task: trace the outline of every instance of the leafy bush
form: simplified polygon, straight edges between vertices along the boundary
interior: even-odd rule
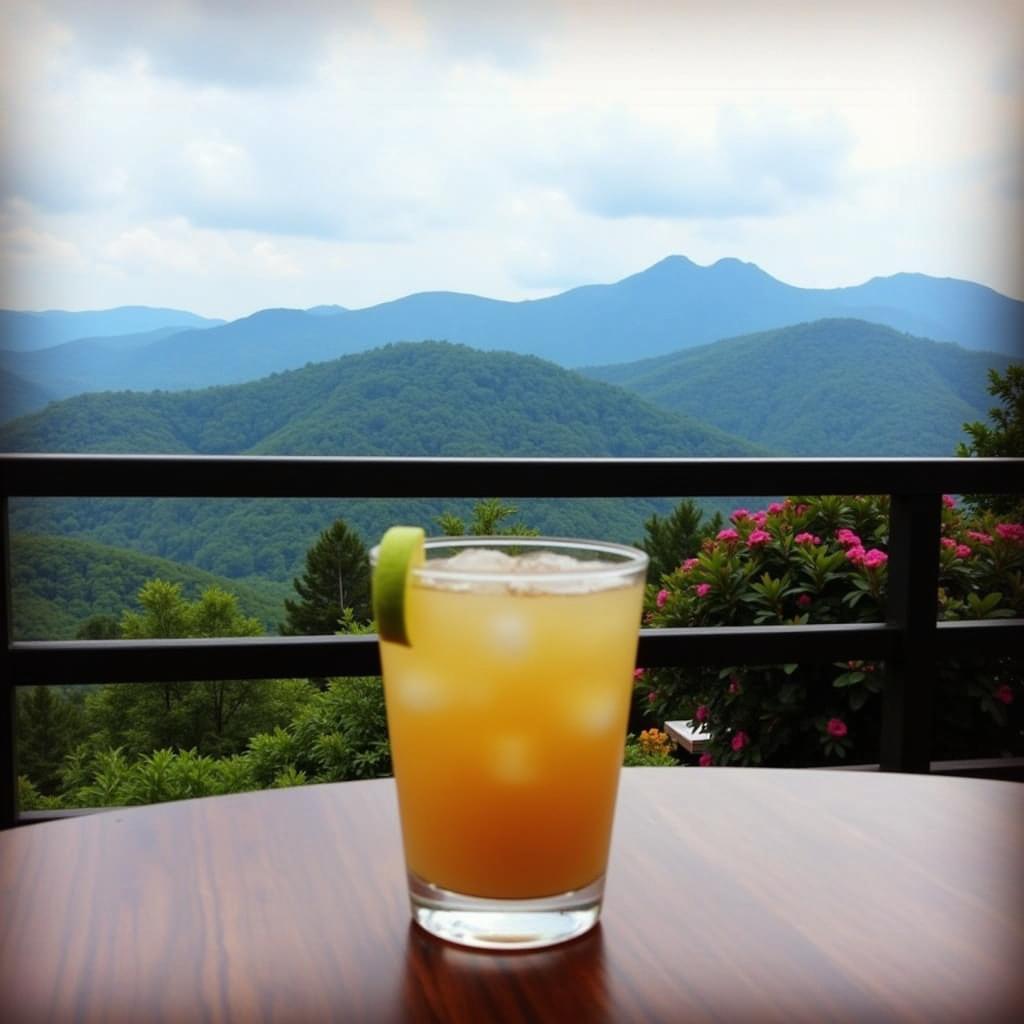
[[[883,621],[887,588],[888,498],[865,496],[798,496],[757,511],[735,510],[727,527],[705,536],[696,551],[681,552],[679,565],[648,590],[645,619],[652,626],[767,625]],[[660,720],[683,718],[704,722],[713,737],[701,764],[812,765],[840,760],[877,761],[880,723],[881,664],[855,661],[830,665],[797,665],[653,670],[638,681],[648,712]],[[972,519],[947,496],[944,502],[939,560],[940,614],[945,620],[1024,616],[1024,525],[998,521],[991,513]],[[950,660],[939,665],[934,695],[936,722],[933,757],[997,755],[1023,749],[1022,658],[977,657]]]

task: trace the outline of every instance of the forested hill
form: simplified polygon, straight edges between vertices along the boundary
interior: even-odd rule
[[[988,368],[1004,371],[1011,358],[1003,354],[965,350],[959,346],[910,336],[877,324],[848,319],[830,319],[734,338],[648,360],[582,370],[585,375],[622,386],[665,409],[694,416],[724,430],[783,453],[806,456],[949,456],[963,437],[964,422],[985,419],[992,400],[986,389]]]
[[[242,613],[259,619],[267,632],[275,632],[283,616],[282,600],[292,592],[287,584],[268,581],[256,583],[232,580],[157,557],[140,554],[82,540],[48,536],[22,535],[13,538],[11,561],[13,629],[15,639],[72,639],[84,620],[97,614],[119,618],[124,610],[137,607],[137,595],[144,582],[156,577],[182,584],[185,595],[192,600],[213,585],[237,595]]]
[[[539,359],[504,353],[488,353],[440,342],[398,344],[242,384],[188,392],[96,393],[65,400],[0,428],[0,451],[37,451],[373,455],[608,456],[712,456],[769,454],[765,451],[683,415],[661,410],[616,387],[590,380]]]
[[[182,393],[111,393],[78,396],[0,428],[0,450],[151,452],[156,453],[351,454],[533,456],[697,456],[765,454],[762,450],[676,414],[659,410],[631,394],[530,357],[476,351],[444,343],[401,344],[289,372],[249,384]],[[469,513],[467,501],[314,501],[145,499],[15,499],[10,517],[15,531],[77,537],[157,555],[233,578],[289,580],[299,571],[304,554],[335,517],[343,517],[370,544],[396,521],[422,525],[433,534],[441,512]],[[643,521],[666,504],[641,497],[630,499],[519,502],[524,521],[546,533],[634,541],[643,535]],[[467,499],[493,496],[474,493],[474,482],[467,479]]]

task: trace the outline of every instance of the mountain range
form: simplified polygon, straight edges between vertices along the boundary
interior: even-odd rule
[[[880,277],[850,288],[802,289],[777,280],[753,264],[727,258],[703,267],[681,256],[671,256],[645,270],[613,284],[584,286],[538,300],[510,302],[451,292],[420,293],[362,309],[322,306],[307,310],[267,309],[221,325],[207,321],[182,331],[165,322],[148,327],[156,333],[146,340],[136,325],[118,342],[110,337],[77,338],[67,345],[38,348],[7,331],[0,368],[59,397],[110,389],[188,389],[247,381],[397,341],[443,339],[483,349],[532,354],[569,368],[651,358],[726,338],[824,318],[856,318],[969,348],[1019,356],[1024,350],[1024,303],[972,282],[914,274]]]
[[[224,320],[208,318],[183,310],[138,306],[125,306],[106,310],[77,312],[60,310],[36,311],[0,310],[0,349],[18,351],[36,350],[83,338],[99,338],[143,334],[161,328],[184,329],[222,325]]]
[[[710,456],[783,454],[950,455],[965,421],[986,418],[986,369],[1005,367],[1009,358],[915,338],[875,324],[848,320],[827,320],[731,339],[652,360],[573,372],[531,356],[486,352],[441,342],[395,344],[243,384],[180,392],[86,394],[65,400],[0,427],[0,450],[279,454],[365,454],[524,456]],[[467,515],[474,485],[467,480],[467,501],[417,501],[13,499],[10,512],[13,531],[73,537],[156,555],[234,579],[287,581],[299,571],[304,553],[333,518],[342,517],[369,542],[395,521],[417,523],[434,533],[442,511]],[[665,512],[672,502],[639,497],[631,500],[518,501],[523,521],[553,535],[575,534],[636,542],[649,515]]]

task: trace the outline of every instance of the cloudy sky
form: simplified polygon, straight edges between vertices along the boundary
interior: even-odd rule
[[[584,283],[617,280],[675,252],[705,264],[727,255],[754,262],[785,282],[806,286],[843,286],[903,270],[967,278],[1024,299],[1024,5],[993,0],[820,2],[525,0],[495,5],[459,0],[380,0],[361,3],[258,0],[4,0],[0,25],[0,306],[23,309],[164,305],[230,318],[270,306],[367,305],[419,290],[450,289],[510,299],[538,297]]]

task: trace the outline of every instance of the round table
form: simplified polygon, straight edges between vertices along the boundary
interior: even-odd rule
[[[0,1018],[7,1023],[43,1021],[166,1022],[334,1021],[379,1024],[402,1021],[534,1022],[775,1021],[1024,1021],[1024,784],[875,773],[714,769],[625,769],[622,779],[602,924],[573,943],[537,952],[473,952],[434,939],[409,923],[394,786],[392,780],[303,787],[119,810],[0,833]]]

